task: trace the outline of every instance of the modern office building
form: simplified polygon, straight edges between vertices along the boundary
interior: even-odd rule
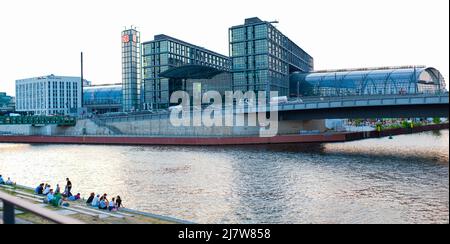
[[[318,71],[310,73],[302,73],[298,72],[291,75],[291,97],[304,96],[337,96],[360,95],[392,95],[430,93],[437,93],[445,91],[446,87],[444,78],[439,71],[431,67],[417,66],[405,66],[403,67],[391,67],[371,68],[348,70],[332,70]]]
[[[255,17],[247,19],[243,25],[231,27],[229,31],[230,55],[232,59],[232,72],[233,76],[232,81],[232,86],[235,91],[278,91],[280,96],[285,96],[289,94],[289,78],[291,73],[296,72],[311,72],[314,68],[314,62],[312,57],[306,52],[277,29],[273,24],[275,22],[267,22]]]
[[[15,98],[7,95],[6,93],[2,92],[0,92],[0,116],[2,113],[13,112],[15,111]]]
[[[113,113],[122,111],[122,84],[109,84],[107,85],[99,85],[84,87],[83,97],[84,105],[88,113],[102,114],[109,113]]]
[[[156,35],[153,41],[143,43],[143,81],[142,92],[143,90],[144,109],[157,108],[167,108],[170,103],[170,95],[175,91],[184,90],[189,89],[187,79],[211,79],[223,72],[229,72],[231,67],[231,63],[228,57],[206,49],[177,39],[166,35]],[[214,83],[221,87],[229,85],[225,74],[221,76],[215,78],[222,83],[210,82],[209,90],[217,88],[212,86]],[[164,77],[160,74],[166,72]],[[222,84],[227,81],[228,84]]]
[[[82,94],[80,77],[71,77],[51,75],[47,76],[18,80],[16,82],[16,110],[20,112],[28,112],[37,115],[62,115],[77,114],[79,108],[82,108],[81,99]]]
[[[134,111],[140,109],[141,105],[140,99],[141,77],[142,68],[141,65],[141,47],[140,32],[135,29],[129,29],[122,32],[122,87],[123,85],[122,106],[124,111]]]

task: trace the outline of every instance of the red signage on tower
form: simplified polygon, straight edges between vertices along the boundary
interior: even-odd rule
[[[122,38],[122,42],[124,43],[128,43],[130,40],[129,35],[123,35]]]

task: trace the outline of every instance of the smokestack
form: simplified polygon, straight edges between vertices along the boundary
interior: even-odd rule
[[[84,97],[83,95],[84,91],[83,93],[84,83],[84,76],[83,72],[84,74],[83,59],[83,52],[81,52],[81,103],[82,107],[84,107],[84,103],[83,99]]]

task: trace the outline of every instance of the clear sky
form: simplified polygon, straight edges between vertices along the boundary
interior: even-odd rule
[[[15,95],[15,80],[25,78],[52,74],[59,75],[79,76],[80,71],[79,57],[82,50],[85,54],[85,77],[97,84],[121,82],[121,31],[127,26],[137,26],[143,41],[150,41],[155,34],[167,34],[203,47],[228,55],[228,28],[242,23],[245,18],[257,16],[264,20],[277,20],[281,22],[276,26],[286,35],[314,57],[316,69],[354,68],[363,67],[409,65],[425,65],[434,67],[442,71],[448,84],[449,78],[449,0],[254,0],[176,0],[160,1],[138,0],[15,0],[13,1],[0,1],[0,29],[2,33],[0,40],[0,90]]]

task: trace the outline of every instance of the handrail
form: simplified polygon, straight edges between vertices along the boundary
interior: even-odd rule
[[[15,224],[15,215],[14,211],[16,206],[26,211],[48,220],[57,224],[85,224],[78,220],[65,216],[57,214],[49,210],[35,205],[26,201],[2,192],[0,192],[0,200],[3,201],[3,224]]]

